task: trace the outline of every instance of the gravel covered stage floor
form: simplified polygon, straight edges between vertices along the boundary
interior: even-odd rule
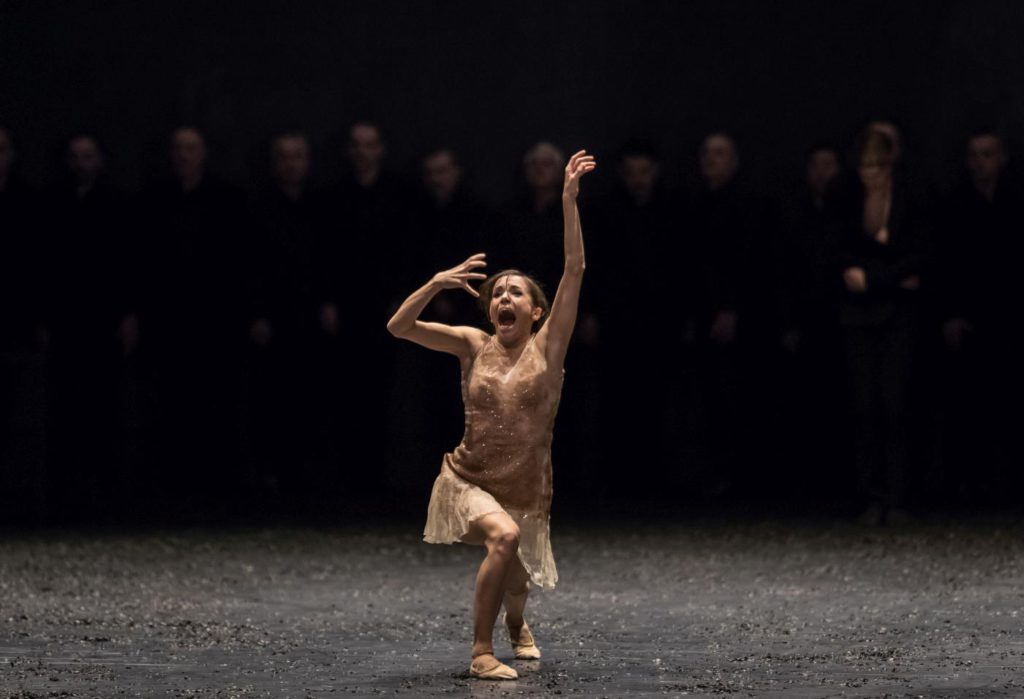
[[[1011,518],[924,522],[901,530],[865,529],[830,520],[744,520],[602,525],[553,521],[553,544],[561,579],[555,592],[534,592],[526,614],[545,657],[538,662],[513,661],[503,628],[495,631],[496,654],[519,669],[520,680],[501,684],[468,677],[472,588],[482,548],[423,544],[416,522],[378,527],[295,525],[101,531],[6,531],[0,544],[0,684],[4,697],[174,696],[181,697],[471,696],[598,696],[973,697],[1024,696],[1024,525]]]

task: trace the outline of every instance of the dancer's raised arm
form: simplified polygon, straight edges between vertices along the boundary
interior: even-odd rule
[[[574,329],[583,274],[585,267],[584,249],[578,209],[576,203],[580,178],[597,166],[593,156],[587,155],[585,150],[580,150],[571,157],[566,167],[562,197],[564,222],[564,270],[551,309],[549,318],[538,332],[536,340],[544,352],[550,366],[560,368],[563,364],[569,341]]]
[[[485,253],[477,253],[453,268],[437,273],[429,282],[409,296],[402,304],[388,323],[387,328],[392,335],[412,341],[431,349],[452,353],[463,359],[472,357],[482,342],[486,341],[488,334],[480,329],[469,326],[452,326],[442,323],[419,321],[418,317],[430,301],[440,290],[450,288],[462,288],[477,298],[480,294],[468,284],[470,279],[484,279],[486,275],[471,271],[476,268],[485,266]]]

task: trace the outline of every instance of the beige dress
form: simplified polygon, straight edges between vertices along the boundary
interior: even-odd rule
[[[518,557],[535,585],[552,590],[558,578],[549,538],[549,516],[552,493],[551,443],[553,426],[565,372],[549,370],[546,359],[537,346],[533,334],[513,367],[508,368],[503,348],[493,334],[462,368],[462,395],[465,408],[465,432],[461,444],[451,453],[446,453],[432,490],[423,540],[430,543],[484,543],[467,536],[471,522],[491,512],[506,512],[520,527]]]

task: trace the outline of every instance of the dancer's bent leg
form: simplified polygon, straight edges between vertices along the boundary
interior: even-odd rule
[[[477,576],[474,603],[474,640],[472,653],[474,657],[482,655],[493,655],[492,637],[494,624],[503,598],[504,582],[512,562],[516,560],[519,541],[519,529],[515,522],[504,512],[485,515],[474,522],[474,526],[482,530],[484,544],[487,549],[487,555],[481,565]]]

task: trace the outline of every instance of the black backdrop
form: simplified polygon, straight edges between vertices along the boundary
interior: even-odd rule
[[[494,204],[508,201],[517,190],[522,152],[537,139],[548,139],[571,151],[584,146],[605,160],[629,136],[648,136],[661,146],[672,179],[686,179],[695,167],[695,146],[709,129],[726,128],[738,137],[743,167],[764,192],[773,193],[798,177],[805,148],[824,138],[845,147],[867,118],[894,118],[906,131],[909,166],[924,184],[948,184],[957,173],[964,135],[979,124],[1004,130],[1017,143],[1024,132],[1024,5],[1016,2],[933,2],[924,13],[918,3],[602,2],[519,3],[387,2],[58,3],[0,0],[0,122],[18,138],[24,177],[32,184],[45,185],[60,168],[59,144],[70,130],[92,129],[106,142],[113,177],[123,188],[138,189],[165,161],[164,138],[174,125],[195,124],[207,133],[213,169],[242,185],[259,178],[268,135],[281,128],[304,127],[313,139],[315,179],[326,185],[341,177],[346,129],[357,118],[383,123],[391,144],[390,168],[411,171],[426,149],[443,142],[464,154],[471,185]],[[430,467],[392,455],[387,478],[405,484],[420,505],[440,455],[411,442],[408,449]],[[556,449],[588,434],[579,379],[567,393],[566,409]],[[559,465],[563,483],[588,481],[587,458],[564,458]],[[453,359],[430,353],[423,365],[456,379]],[[601,193],[614,168],[604,167],[587,190]],[[449,445],[462,424],[453,420]]]
[[[344,128],[356,118],[380,119],[390,134],[392,168],[409,168],[426,147],[446,141],[464,153],[479,192],[495,202],[506,199],[515,183],[520,155],[529,144],[543,137],[570,149],[585,146],[601,155],[631,135],[649,136],[661,145],[674,171],[688,173],[699,137],[710,128],[726,127],[738,135],[746,169],[766,188],[797,170],[803,148],[822,137],[844,143],[867,117],[892,117],[906,126],[912,161],[939,184],[951,178],[964,131],[980,123],[1004,129],[1019,141],[1024,120],[1024,8],[1019,2],[724,2],[720,0],[621,2],[570,0],[556,3],[418,2],[62,2],[7,0],[0,3],[0,123],[8,124],[21,142],[24,173],[30,181],[46,181],[55,141],[70,129],[99,130],[113,156],[112,171],[121,185],[132,188],[153,171],[166,130],[185,121],[208,131],[216,169],[242,184],[253,176],[263,138],[281,125],[303,125],[316,145],[316,177],[325,182],[337,178]]]

